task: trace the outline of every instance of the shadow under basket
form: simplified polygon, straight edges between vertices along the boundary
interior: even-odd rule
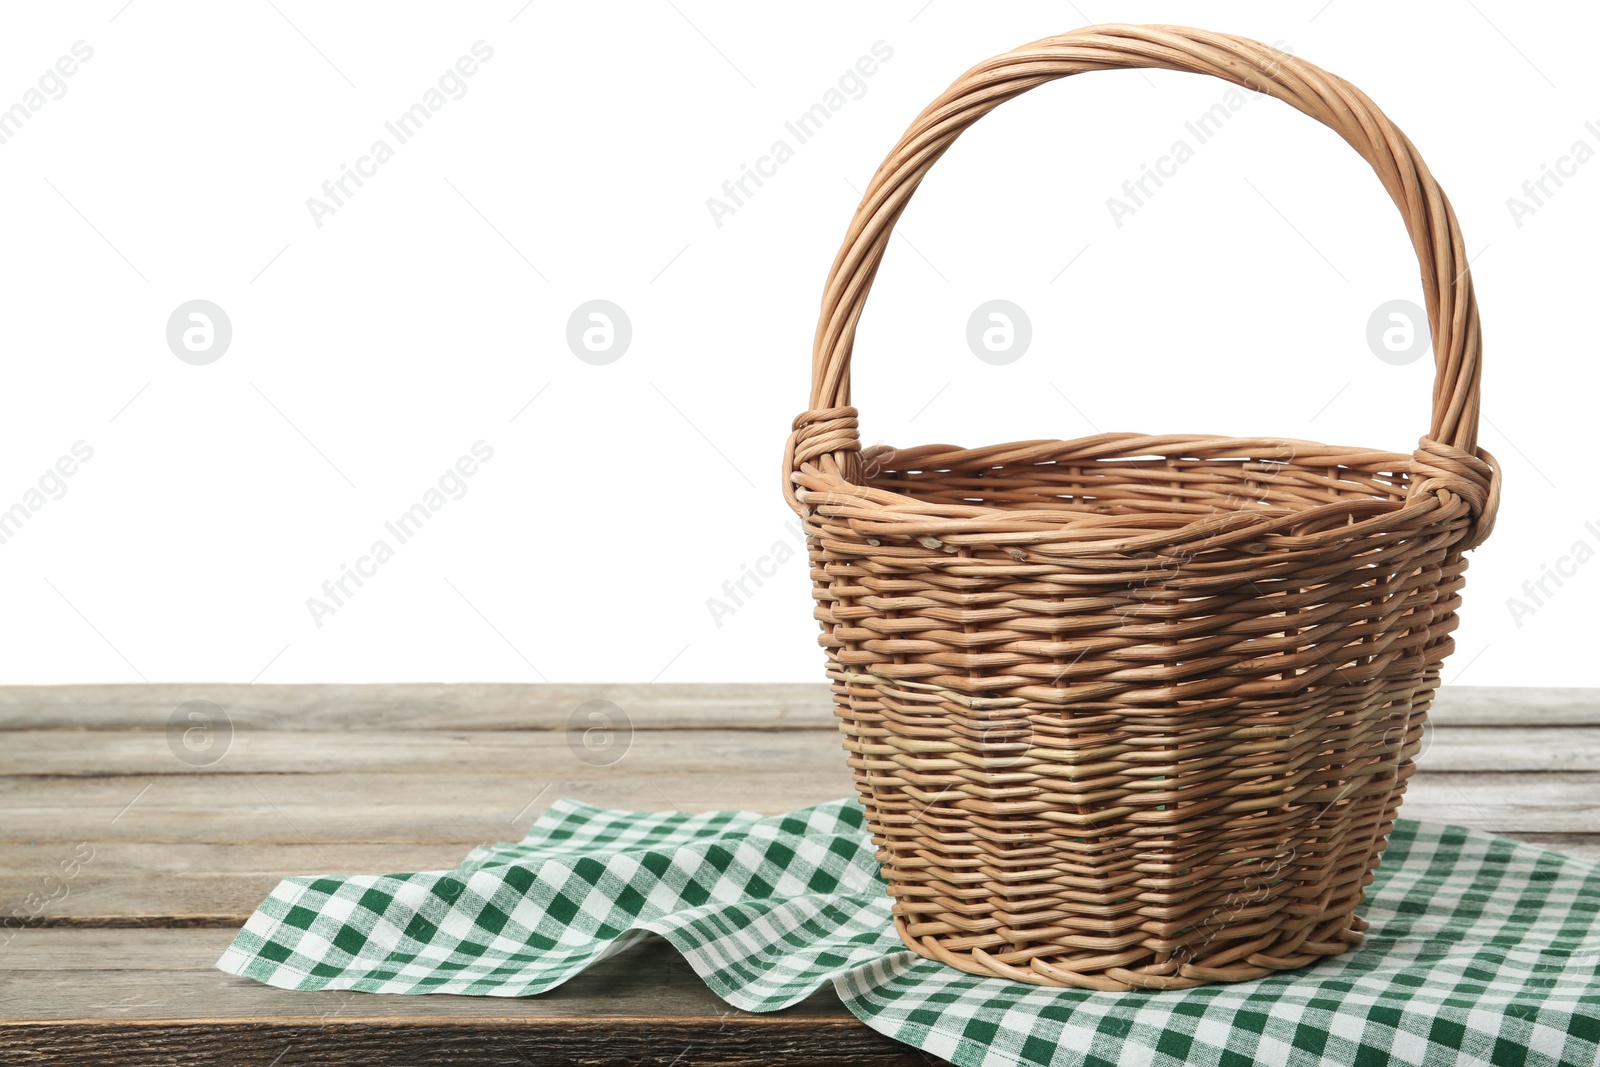
[[[1476,445],[1479,342],[1475,305],[1454,214],[1407,141],[1359,92],[1316,68],[1251,41],[1174,27],[1100,27],[1032,44],[973,68],[920,117],[872,181],[831,275],[818,334],[811,406],[797,418],[785,452],[785,494],[806,525],[817,617],[845,747],[904,942],[918,953],[969,972],[1045,985],[1124,990],[1247,980],[1309,964],[1358,944],[1366,924],[1356,913],[1393,825],[1457,620],[1466,551],[1489,536],[1499,495],[1498,464]],[[1421,258],[1439,376],[1430,431],[1410,455],[1290,440],[1119,434],[968,449],[947,445],[862,450],[847,387],[854,328],[893,224],[929,165],[965,127],[999,102],[1053,77],[1116,66],[1156,66],[1214,74],[1282,98],[1335,127],[1372,162],[1405,216]]]

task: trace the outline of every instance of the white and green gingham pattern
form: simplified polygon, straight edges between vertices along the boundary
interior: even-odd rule
[[[222,970],[284,988],[514,996],[541,993],[653,932],[669,940],[718,995],[739,1008],[767,1012],[794,1004],[829,981],[852,1013],[880,1032],[965,1067],[1007,1067],[1019,1064],[1176,1065],[1600,1064],[1600,868],[1597,864],[1459,827],[1399,821],[1361,913],[1372,923],[1363,946],[1305,969],[1250,982],[1175,991],[1116,993],[1050,989],[962,973],[908,952],[896,937],[860,807],[853,798],[768,818],[736,811],[699,814],[625,812],[558,800],[520,843],[475,849],[455,871],[285,879],[256,911],[217,964]]]

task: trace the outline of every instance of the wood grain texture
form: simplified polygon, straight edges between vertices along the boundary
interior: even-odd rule
[[[573,751],[580,739],[564,732],[398,730],[389,732],[270,731],[236,730],[224,756],[208,766],[190,765],[174,755],[165,729],[118,729],[93,732],[94,761],[84,759],[84,733],[63,730],[11,731],[3,734],[8,750],[0,753],[0,774],[92,778],[110,774],[132,776],[207,776],[241,774],[305,775],[341,772],[423,775],[460,774],[546,777],[591,769]],[[836,730],[764,732],[720,728],[703,730],[637,731],[630,738],[619,732],[616,741],[622,758],[604,772],[650,774],[669,773],[705,757],[729,766],[752,765],[778,768],[841,752]]]
[[[517,839],[556,796],[642,810],[737,808],[770,813],[847,796],[852,788],[826,686],[115,686],[0,689],[0,915],[13,917],[0,936],[0,1064],[99,1064],[506,1063],[935,1063],[868,1030],[827,990],[785,1012],[759,1016],[730,1009],[662,942],[644,944],[537,998],[288,993],[224,975],[211,966],[237,927],[283,875],[448,869],[479,842]],[[1600,694],[1586,690],[1443,690],[1402,815],[1472,826],[1600,859],[1600,812],[1592,800],[1600,764]],[[228,752],[210,767],[192,767],[173,755],[165,726],[172,709],[192,698],[224,704],[235,728]],[[568,745],[567,716],[590,698],[614,700],[634,722],[628,754],[611,767],[587,766]],[[69,879],[48,880],[81,845],[94,851]]]
[[[565,731],[436,731],[410,729],[352,735],[338,731],[236,731],[225,756],[207,767],[192,766],[174,757],[164,729],[96,730],[93,762],[85,760],[83,734],[64,730],[18,730],[5,733],[6,750],[0,752],[0,775],[77,778],[117,776],[185,776],[255,774],[300,775],[346,772],[422,775],[457,773],[535,777],[570,773],[586,766],[576,759]],[[1435,726],[1417,761],[1421,772],[1600,772],[1600,729],[1576,726]],[[616,768],[642,774],[669,773],[704,755],[734,768],[749,765],[763,768],[811,765],[842,751],[836,731],[810,730],[759,732],[718,727],[710,730],[636,731]]]
[[[164,727],[172,711],[187,700],[206,699],[223,707],[240,729],[302,730],[379,732],[396,729],[499,730],[565,730],[571,711],[589,699],[608,699],[627,711],[637,729],[698,729],[722,726],[744,729],[835,728],[825,684],[805,683],[744,686],[685,683],[629,684],[409,684],[371,685],[162,684],[106,686],[0,686],[0,729]]]
[[[457,772],[399,777],[370,771],[287,776],[271,774],[0,778],[0,842],[130,840],[184,842],[456,842],[468,845],[515,838],[558,795],[620,809],[701,811],[728,808],[773,813],[838,799],[850,793],[842,755],[825,766],[769,765],[724,780],[701,765],[650,774],[636,767],[536,775],[479,775]]]
[[[590,699],[608,699],[626,710],[638,730],[725,728],[747,730],[838,729],[826,683],[723,685],[684,683],[624,684],[410,684],[354,685],[178,684],[23,686],[0,687],[0,730],[164,728],[172,711],[186,701],[204,698],[225,709],[239,730],[388,732],[392,730],[505,731],[564,730],[572,710]],[[1440,689],[1429,715],[1439,725],[1542,726],[1600,726],[1600,689],[1460,686]]]
[[[453,868],[466,852],[461,846],[445,844],[339,845],[331,866],[313,846],[302,844],[230,845],[111,843],[97,845],[94,857],[47,908],[27,921],[30,927],[113,928],[214,928],[235,931],[284,876],[418,871]],[[37,889],[59,858],[49,846],[0,846],[0,906],[21,901]],[[1585,859],[1600,861],[1600,834],[1516,831],[1504,835],[1536,847],[1553,849]]]
[[[94,854],[59,891],[44,890],[49,905],[28,920],[29,925],[96,927],[223,927],[236,930],[281,878],[294,875],[420,871],[454,868],[467,852],[459,843],[377,845],[351,842],[340,843],[332,856],[328,847],[305,843],[267,844],[150,843],[126,841],[89,842]],[[0,845],[0,917],[44,886],[45,880],[73,850],[58,842]]]
[[[702,811],[728,808],[771,814],[848,796],[839,758],[824,765],[762,768],[721,776],[690,768],[656,775],[635,771],[526,777],[446,773],[405,777],[403,789],[389,775],[361,772],[293,776],[252,774],[149,777],[0,778],[0,842],[18,844],[34,840],[248,843],[312,843],[326,849],[326,866],[337,867],[338,844],[350,841],[381,843],[457,843],[469,848],[482,842],[512,840],[557,795],[619,809]],[[1594,800],[1599,783],[1592,774],[1561,771],[1544,773],[1420,774],[1412,779],[1405,797],[1405,817],[1463,824],[1494,832],[1600,833],[1600,808]],[[139,798],[119,819],[118,812]]]
[[[8,1065],[117,1064],[132,1067],[165,1067],[218,1064],[246,1067],[373,1067],[432,1067],[444,1063],[466,1067],[562,1067],[568,1065],[624,1064],[645,1067],[764,1067],[777,1063],[799,1067],[857,1067],[867,1063],[895,1067],[944,1063],[874,1032],[851,1017],[722,1025],[722,1020],[648,1016],[599,1024],[588,1015],[548,1020],[476,1019],[415,1022],[395,1019],[286,1022],[273,1019],[31,1024],[0,1024],[0,1055]]]

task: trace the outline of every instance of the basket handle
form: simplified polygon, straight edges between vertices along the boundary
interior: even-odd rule
[[[798,509],[790,477],[803,463],[828,457],[849,482],[860,481],[860,447],[850,395],[850,363],[858,321],[894,226],[926,173],[964,130],[1001,103],[1051,80],[1091,70],[1157,68],[1206,74],[1276,97],[1330,127],[1370,163],[1399,209],[1419,260],[1436,366],[1431,424],[1417,451],[1411,494],[1423,489],[1467,496],[1480,520],[1471,543],[1487,535],[1497,483],[1491,486],[1492,464],[1477,449],[1481,342],[1477,309],[1463,240],[1451,205],[1409,140],[1359,89],[1305,61],[1250,39],[1178,26],[1101,25],[1037,41],[981,63],[961,76],[919,115],[873,176],[830,271],[815,337],[810,408],[796,419],[785,459],[785,492]]]

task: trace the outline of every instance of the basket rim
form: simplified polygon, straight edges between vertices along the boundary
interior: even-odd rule
[[[970,546],[1044,550],[1049,555],[1148,555],[1180,546],[1188,553],[1256,541],[1258,549],[1303,550],[1397,533],[1436,534],[1484,512],[1463,494],[1438,487],[1422,454],[1437,443],[1424,438],[1417,453],[1408,454],[1290,438],[1181,434],[1102,433],[1073,439],[1037,439],[970,448],[943,443],[903,449],[875,445],[856,456],[869,468],[887,452],[897,459],[944,460],[927,467],[946,467],[953,461],[990,461],[1012,454],[1066,451],[1073,465],[1086,467],[1121,459],[1231,459],[1269,463],[1283,457],[1282,469],[1344,467],[1396,475],[1395,494],[1387,499],[1375,495],[1306,506],[1278,505],[1213,511],[1193,518],[1178,510],[1118,513],[934,502],[849,479],[827,452],[797,464],[792,474],[794,497],[811,525],[842,521],[871,543],[877,536],[918,539],[927,547],[951,551]],[[1490,496],[1498,497],[1499,464],[1480,448]]]

